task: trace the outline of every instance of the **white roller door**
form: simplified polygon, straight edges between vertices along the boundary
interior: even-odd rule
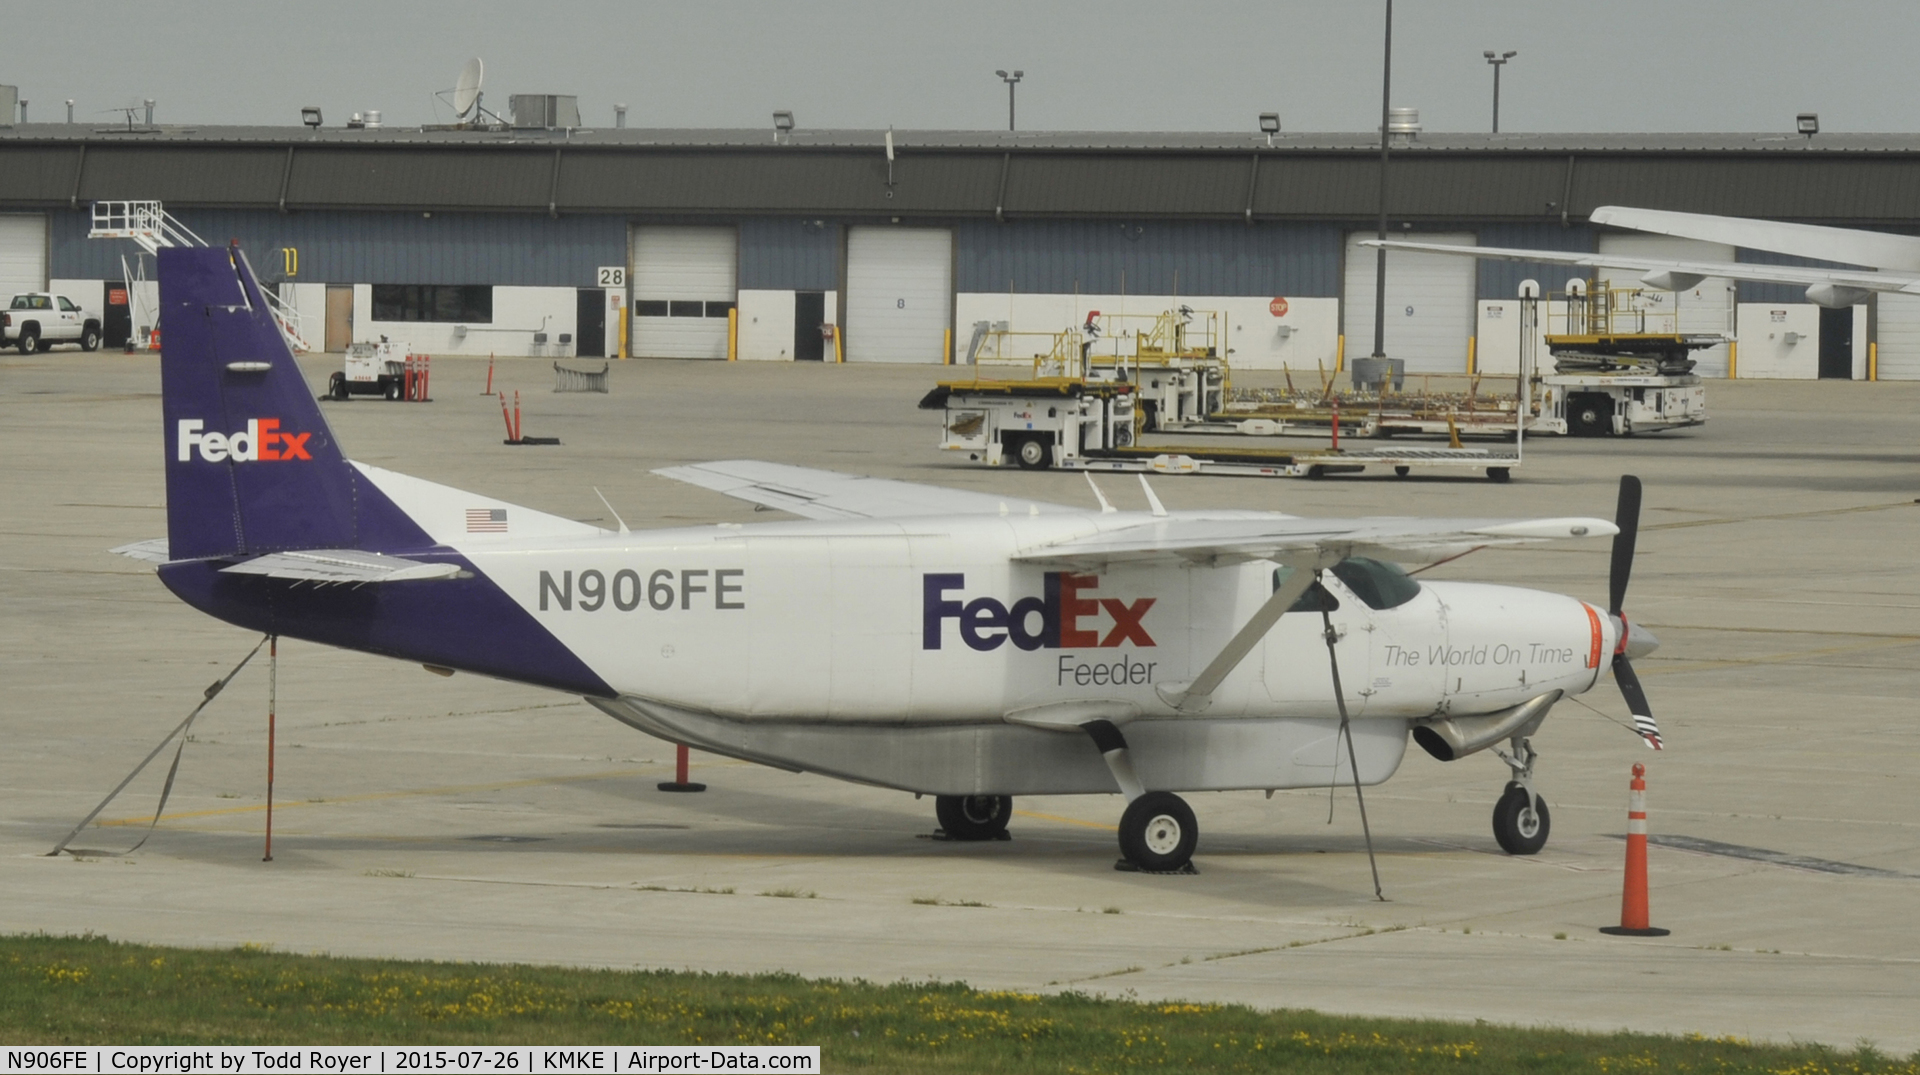
[[[1920,380],[1920,296],[1900,294],[1884,293],[1877,296],[1877,319],[1876,335],[1877,377],[1881,380]]]
[[[951,288],[952,233],[945,229],[877,227],[853,227],[848,232],[846,358],[858,362],[935,363],[943,361],[946,332],[951,326],[952,295]]]
[[[1475,332],[1476,260],[1471,258],[1406,251],[1390,251],[1387,258],[1386,307],[1384,346],[1387,357],[1405,360],[1407,372],[1464,373],[1467,367],[1468,338]],[[1352,233],[1347,242],[1343,312],[1346,358],[1366,357],[1373,349],[1377,249],[1358,245],[1360,240],[1374,238],[1375,232]],[[1472,233],[1409,234],[1394,237],[1411,241],[1462,246],[1477,245]]]
[[[635,226],[630,233],[633,262],[628,276],[633,298],[630,353],[637,357],[686,358],[727,358],[727,313],[736,303],[737,238],[732,227]]]
[[[1724,278],[1707,278],[1694,288],[1676,294],[1677,333],[1732,335],[1735,331],[1735,290],[1732,282]],[[1737,260],[1734,246],[1661,235],[1631,235],[1617,234],[1600,236],[1600,253],[1659,259],[1679,259],[1730,262]],[[1712,377],[1726,377],[1728,370],[1729,349],[1725,344],[1694,352],[1697,374]],[[1600,269],[1598,278],[1617,288],[1646,288],[1634,270]]]
[[[46,290],[47,219],[41,214],[0,214],[0,305],[18,292]]]

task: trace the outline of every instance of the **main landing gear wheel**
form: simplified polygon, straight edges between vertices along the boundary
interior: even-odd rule
[[[1052,463],[1052,447],[1042,439],[1035,437],[1027,437],[1020,441],[1016,450],[1016,461],[1022,469],[1048,469]]]
[[[1497,841],[1504,850],[1513,855],[1530,855],[1538,853],[1547,843],[1550,830],[1550,813],[1544,800],[1532,795],[1518,783],[1510,783],[1493,811],[1493,829]]]
[[[977,841],[997,839],[1005,832],[1012,812],[1012,798],[1007,796],[978,795],[972,796],[944,796],[937,796],[935,801],[936,815],[941,828],[950,840]]]
[[[1119,825],[1119,844],[1124,857],[1143,872],[1175,872],[1187,866],[1197,845],[1198,835],[1197,823],[1190,807],[1178,796],[1168,792],[1148,792],[1128,805]]]

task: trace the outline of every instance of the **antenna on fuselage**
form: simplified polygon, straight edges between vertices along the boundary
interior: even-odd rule
[[[630,530],[607,499],[596,486],[593,490],[603,503],[618,525],[618,533],[622,535],[630,534]]]
[[[1090,473],[1082,472],[1100,505],[1102,513],[1114,513],[1117,511],[1104,495],[1092,478]]]
[[[1168,513],[1148,482],[1144,474],[1138,474],[1139,480],[1150,506],[1152,514],[1157,517],[1165,517]]]

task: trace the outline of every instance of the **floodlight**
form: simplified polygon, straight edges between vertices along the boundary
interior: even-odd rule
[[[1269,135],[1277,133],[1281,130],[1281,126],[1279,114],[1275,112],[1266,112],[1259,115],[1259,127],[1261,131]]]
[[[316,106],[310,106],[301,108],[301,116],[303,124],[310,128],[318,128],[323,124],[322,109]]]
[[[790,111],[774,111],[772,115],[775,128],[780,132],[791,132],[795,126],[794,114]]]
[[[1819,119],[1817,113],[1808,112],[1798,114],[1796,118],[1796,131],[1810,138],[1819,132]]]

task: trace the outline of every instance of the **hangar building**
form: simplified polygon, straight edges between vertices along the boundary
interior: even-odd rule
[[[1226,314],[1235,366],[1311,368],[1372,349],[1373,253],[1353,244],[1374,232],[1379,144],[1372,134],[1172,134],[904,131],[857,131],[132,127],[26,124],[0,130],[0,289],[52,288],[109,308],[110,336],[135,330],[120,281],[130,243],[87,239],[93,201],[155,198],[210,243],[239,239],[258,271],[302,311],[303,334],[316,349],[385,335],[432,353],[523,355],[599,354],[755,360],[834,359],[820,326],[835,325],[846,362],[940,362],[962,352],[979,321],[1046,333],[1079,324],[1089,311],[1153,313],[1181,304]],[[1588,134],[1416,134],[1398,139],[1390,172],[1390,226],[1402,236],[1467,244],[1674,254],[1779,263],[1779,255],[1593,228],[1584,219],[1596,205],[1617,204],[1906,231],[1920,221],[1920,135]],[[1684,327],[1739,332],[1738,376],[1920,379],[1920,296],[1882,295],[1852,310],[1822,311],[1794,287],[1709,280],[1676,299]],[[1390,261],[1386,350],[1418,371],[1510,370],[1519,348],[1513,298],[1524,277],[1560,291],[1567,269],[1396,253]],[[1728,375],[1726,347],[1702,354],[1702,373]]]

